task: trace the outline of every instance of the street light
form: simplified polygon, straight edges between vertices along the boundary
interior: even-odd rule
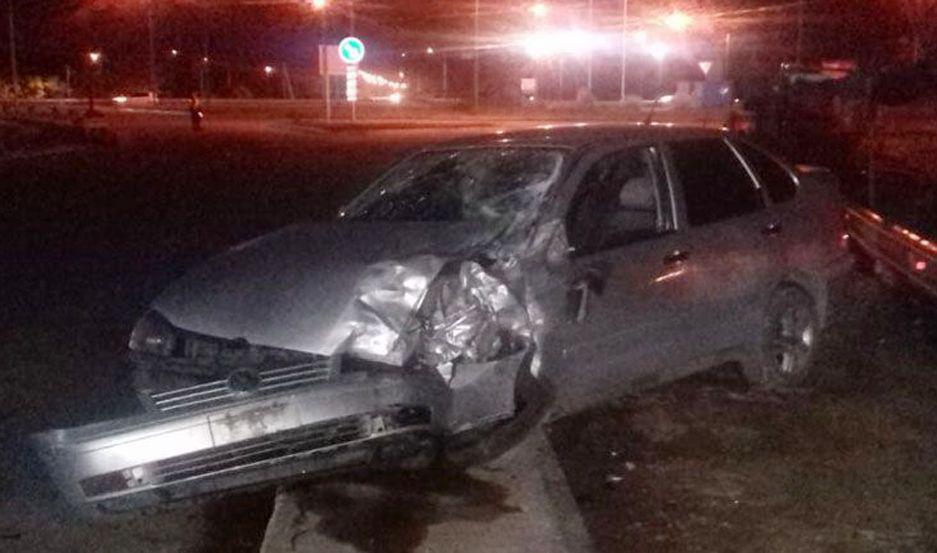
[[[172,57],[177,57],[179,54],[179,50],[178,50],[174,48],[170,50],[170,53]]]
[[[647,46],[647,51],[653,58],[659,62],[663,61],[670,52],[670,48],[667,44],[660,42],[653,42]]]
[[[314,10],[318,11],[322,10],[326,8],[328,4],[328,0],[308,0],[308,2]]]
[[[95,90],[94,83],[96,69],[102,58],[102,54],[98,51],[93,51],[88,53],[89,67],[88,92],[88,111],[86,115],[88,117],[92,117],[97,115],[94,104],[94,96]]]
[[[266,65],[263,69],[264,73],[267,77],[269,77],[274,73],[274,69],[271,65]]]
[[[427,47],[425,51],[427,55],[431,55],[435,54],[435,49],[431,46],[429,47]]]
[[[536,18],[545,18],[549,13],[549,6],[542,2],[539,2],[528,7],[528,11]]]
[[[693,22],[692,17],[685,13],[680,11],[674,11],[663,18],[664,25],[673,31],[678,32],[682,32],[687,30]]]

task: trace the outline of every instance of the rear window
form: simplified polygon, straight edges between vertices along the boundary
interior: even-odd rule
[[[670,144],[674,164],[683,188],[688,220],[691,226],[701,226],[744,215],[762,209],[763,203],[760,192],[739,159],[722,139],[697,139],[675,142]]]
[[[796,181],[789,171],[771,157],[759,149],[743,142],[737,142],[736,145],[763,186],[767,191],[772,203],[783,203],[791,200],[796,196],[797,190]]]

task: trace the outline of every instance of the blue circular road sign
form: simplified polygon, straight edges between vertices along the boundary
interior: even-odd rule
[[[365,46],[362,40],[356,37],[346,37],[339,42],[338,49],[339,55],[342,61],[347,64],[358,64],[363,60],[365,53]]]

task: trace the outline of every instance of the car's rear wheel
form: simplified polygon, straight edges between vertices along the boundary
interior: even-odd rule
[[[809,377],[819,333],[819,321],[813,299],[803,289],[793,286],[784,286],[775,291],[768,303],[765,312],[761,333],[761,344],[756,359],[746,371],[748,379],[753,386],[763,389],[774,390],[797,387],[803,385]]]

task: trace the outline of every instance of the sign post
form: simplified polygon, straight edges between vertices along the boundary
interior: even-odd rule
[[[328,62],[330,46],[319,44],[319,66],[320,74],[323,78],[324,89],[323,93],[324,95],[326,115],[326,121],[331,123],[331,97],[330,86],[331,74],[329,70],[329,64]]]
[[[362,40],[356,37],[350,36],[341,40],[338,46],[338,52],[341,59],[346,65],[346,95],[347,101],[351,103],[351,117],[352,121],[356,121],[357,86],[358,64],[363,60],[365,53],[365,46]]]
[[[346,65],[346,93],[347,99],[351,104],[351,116],[352,122],[356,120],[357,87],[357,65]]]

